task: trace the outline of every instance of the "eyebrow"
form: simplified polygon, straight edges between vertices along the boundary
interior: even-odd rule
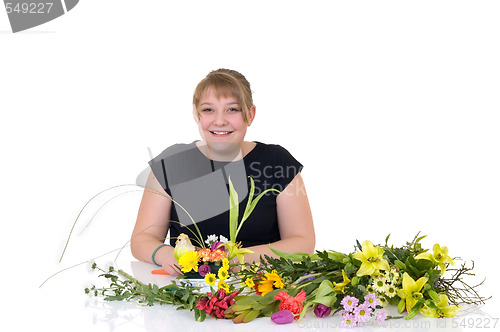
[[[230,102],[225,104],[226,106],[231,105],[238,105],[240,104],[236,101],[232,102]],[[214,104],[210,102],[203,102],[199,104],[201,105],[199,106],[205,105],[207,105],[210,106]]]

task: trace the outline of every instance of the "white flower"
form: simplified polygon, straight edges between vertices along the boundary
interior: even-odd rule
[[[381,296],[377,299],[379,299],[379,306],[380,304],[383,308],[384,307],[388,305],[388,301],[387,300],[384,296]]]
[[[373,278],[372,286],[374,290],[380,293],[385,293],[385,292],[387,288],[386,279],[383,277],[376,277],[378,278]]]
[[[393,285],[391,284],[389,285],[388,285],[385,291],[385,295],[386,295],[391,298],[395,296],[397,292],[396,289],[397,288]]]
[[[221,235],[220,235],[219,239],[220,237],[220,242],[225,243],[229,242],[229,240],[225,237]]]
[[[206,239],[205,242],[207,245],[211,245],[215,242],[217,241],[217,235],[213,234],[207,237],[207,241]]]

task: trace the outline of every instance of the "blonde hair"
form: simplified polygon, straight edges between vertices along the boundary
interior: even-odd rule
[[[193,111],[199,120],[199,112],[198,108],[201,97],[209,88],[213,90],[217,98],[230,96],[236,98],[242,110],[243,118],[248,125],[250,117],[250,110],[253,105],[252,93],[250,88],[250,84],[242,74],[236,71],[227,69],[219,69],[210,72],[196,87],[193,97]]]

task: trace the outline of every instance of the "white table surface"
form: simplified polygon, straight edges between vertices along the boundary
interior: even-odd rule
[[[277,325],[266,317],[256,319],[250,323],[236,325],[230,320],[219,320],[209,317],[202,323],[195,321],[193,313],[186,310],[178,310],[173,306],[168,305],[142,306],[129,302],[109,302],[100,297],[93,297],[84,294],[83,289],[91,284],[107,285],[106,278],[97,278],[97,273],[91,271],[88,264],[81,265],[63,272],[50,279],[40,288],[34,291],[30,299],[23,308],[19,308],[15,314],[17,322],[26,327],[50,328],[54,331],[72,330],[78,331],[213,331],[237,330],[242,331],[325,331],[340,327],[340,319],[338,315],[326,318],[318,318],[311,312],[301,321],[285,325]],[[490,320],[490,328],[496,322],[493,307],[487,306],[467,306],[455,319],[432,319],[419,316],[410,321],[402,319],[388,321],[382,328],[373,325],[357,328],[353,331],[409,330],[414,331],[454,331],[469,330],[469,326],[482,327]],[[170,283],[173,277],[160,275],[153,275],[149,272],[157,267],[151,264],[130,260],[117,263],[117,267],[128,272],[141,281],[147,283],[155,283],[162,286]],[[397,315],[395,308],[385,308],[390,315]]]

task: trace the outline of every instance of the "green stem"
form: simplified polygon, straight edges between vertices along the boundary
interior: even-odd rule
[[[294,285],[298,284],[307,279],[312,277],[316,277],[322,275],[322,273],[318,272],[319,273],[314,273],[310,274],[300,277],[294,282],[291,284]],[[300,288],[304,287],[302,286],[302,284]]]

